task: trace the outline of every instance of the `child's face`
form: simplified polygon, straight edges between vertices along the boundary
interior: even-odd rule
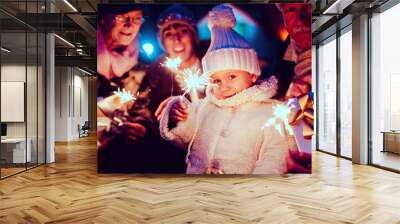
[[[254,84],[257,79],[257,76],[249,73],[245,71],[237,70],[224,70],[226,71],[217,72],[212,75],[210,81],[213,85],[212,92],[217,99],[225,99],[231,97],[244,90],[250,87]]]

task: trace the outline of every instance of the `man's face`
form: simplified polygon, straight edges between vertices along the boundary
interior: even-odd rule
[[[106,42],[111,42],[115,45],[120,46],[127,46],[134,40],[138,33],[142,23],[142,12],[138,10],[134,10],[127,13],[115,15],[114,20],[113,26],[112,26],[108,36],[108,41]]]
[[[184,63],[195,57],[194,50],[194,38],[192,33],[186,25],[176,24],[172,24],[163,30],[162,35],[163,44],[166,51],[169,57],[173,58],[180,57],[183,63]]]
[[[251,74],[245,71],[237,70],[226,70],[224,71],[217,72],[211,75],[210,82],[214,85],[212,90],[214,95],[217,99],[225,99],[233,96],[252,86],[256,82],[257,76]]]
[[[293,40],[297,46],[305,50],[311,48],[312,41],[311,40],[311,4],[295,4],[281,4],[282,13],[285,24],[290,36]]]

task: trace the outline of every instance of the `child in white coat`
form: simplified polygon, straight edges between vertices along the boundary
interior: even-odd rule
[[[270,98],[275,95],[277,88],[277,81],[273,78],[263,82],[257,82],[257,78],[261,73],[256,53],[242,36],[234,31],[235,19],[231,7],[220,5],[213,8],[209,13],[209,27],[212,34],[210,47],[202,60],[204,75],[209,75],[211,84],[207,89],[206,98],[192,103],[188,102],[184,97],[176,97],[169,102],[161,117],[160,128],[162,137],[173,142],[187,151],[187,168],[186,173],[191,174],[281,174],[286,172],[286,158],[288,150],[296,147],[292,137],[288,135],[282,123],[279,124],[284,131],[280,134],[273,126],[262,128],[267,121],[273,114],[273,105],[281,103]]]

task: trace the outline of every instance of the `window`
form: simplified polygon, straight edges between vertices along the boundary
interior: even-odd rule
[[[318,48],[318,81],[318,122],[318,149],[324,151],[332,153],[336,153],[336,83],[336,41],[335,36],[330,38]]]
[[[352,158],[352,36],[351,25],[348,30],[344,30],[342,35],[340,37],[340,102],[340,154],[345,157]]]
[[[400,52],[400,46],[398,41],[400,37],[400,31],[393,28],[398,26],[398,21],[400,21],[400,5],[397,5],[379,14],[375,14],[371,19],[371,30],[372,28],[371,45],[371,97],[370,101],[371,107],[370,115],[371,123],[372,153],[371,155],[373,164],[387,167],[393,169],[400,170],[400,149],[400,136],[400,100],[399,102],[400,90],[400,66],[398,53]]]

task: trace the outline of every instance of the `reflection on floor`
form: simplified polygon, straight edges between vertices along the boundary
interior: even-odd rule
[[[5,178],[6,177],[17,173],[25,170],[30,168],[33,167],[37,166],[37,164],[35,163],[27,163],[26,165],[24,164],[13,164],[7,163],[9,164],[4,163],[0,163],[1,171],[0,169],[1,177],[1,178]]]
[[[400,155],[398,154],[393,153],[389,152],[374,151],[373,156],[373,164],[374,164],[386,167],[393,169],[400,170]]]
[[[1,177],[3,178],[11,175],[25,170],[25,166],[24,168],[1,168]]]

